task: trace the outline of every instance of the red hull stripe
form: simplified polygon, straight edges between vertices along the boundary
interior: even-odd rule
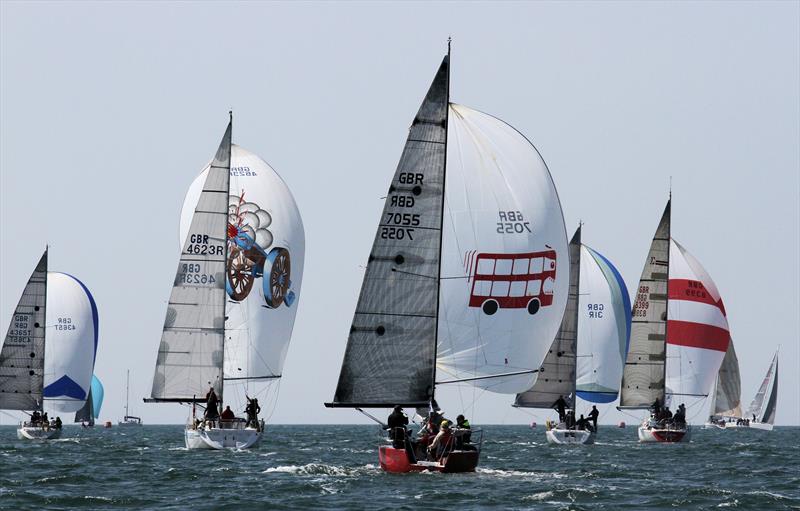
[[[730,335],[729,331],[715,326],[698,323],[674,320],[669,320],[667,327],[667,341],[669,344],[714,350],[723,352],[727,351],[730,340]]]
[[[668,299],[691,301],[704,303],[718,307],[724,316],[726,315],[722,300],[715,301],[710,293],[700,281],[683,279],[669,279],[669,292]]]

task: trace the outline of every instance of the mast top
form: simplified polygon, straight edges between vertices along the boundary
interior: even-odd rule
[[[447,52],[449,57],[451,50],[451,45],[452,37],[450,36],[448,36],[447,43],[447,47],[448,51]]]
[[[229,122],[232,122],[232,110],[233,109],[229,110]]]

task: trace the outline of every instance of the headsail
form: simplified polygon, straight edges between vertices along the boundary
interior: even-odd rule
[[[630,343],[622,378],[620,401],[620,408],[647,408],[658,398],[663,404],[665,397],[665,375],[667,320],[667,294],[669,274],[671,201],[668,201],[651,244],[644,268],[637,289],[632,311]]]
[[[287,185],[269,164],[258,156],[234,144],[231,149],[230,193],[228,207],[229,250],[225,284],[228,297],[226,310],[224,372],[225,380],[262,380],[280,377],[295,319],[303,274],[305,242],[303,225],[299,210]],[[181,214],[180,239],[185,244],[196,207],[209,171],[208,165],[193,182],[187,193]]]
[[[84,422],[92,424],[94,423],[94,419],[98,418],[100,413],[104,396],[104,389],[99,379],[94,374],[92,377],[91,387],[87,398],[83,407],[76,412],[74,422]]]
[[[439,288],[442,215],[444,191],[449,79],[449,56],[445,56],[410,129],[407,141],[389,190],[368,262],[348,341],[340,375],[332,406],[386,407],[397,404],[408,406],[425,406],[433,396],[434,388]]]
[[[666,395],[703,397],[709,394],[730,342],[730,334],[725,310],[721,296],[710,276],[698,261],[676,241],[672,239],[670,245],[669,271],[666,380]]]
[[[733,342],[731,339],[718,373],[709,414],[712,417],[734,417],[738,418],[742,416],[741,403],[741,384],[739,366]]]
[[[73,276],[63,273],[49,272],[47,287],[47,328],[48,326],[43,396],[47,405],[58,411],[67,412],[74,412],[82,407],[90,390],[99,336],[99,322],[97,306],[90,292],[82,282]]]
[[[184,243],[169,302],[153,380],[152,399],[158,401],[188,401],[205,396],[210,386],[214,386],[218,396],[222,396],[223,357],[226,295],[225,284],[228,206],[232,124],[229,123],[209,170],[193,216],[188,236]]]
[[[581,270],[579,302],[577,365],[576,389],[578,397],[591,402],[608,403],[617,399],[623,367],[628,349],[631,323],[631,305],[627,288],[620,274],[608,259],[586,245],[581,245]]]
[[[759,422],[773,424],[776,412],[778,381],[778,353],[776,352],[764,379],[748,409],[747,418],[755,416]]]
[[[536,149],[520,132],[498,118],[461,105],[451,104],[449,118],[446,196],[443,229],[441,299],[437,367],[438,381],[466,380],[471,384],[497,393],[516,394],[530,389],[561,325],[569,290],[569,259],[567,237],[559,198],[548,168]]]
[[[579,297],[579,289],[581,285],[581,229],[579,226],[569,244],[570,268],[569,295],[560,328],[543,362],[535,383],[531,389],[517,395],[514,406],[521,407],[550,408],[562,396],[570,405],[574,404],[576,373],[576,353],[578,349]]]
[[[48,253],[46,249],[28,281],[15,310],[0,353],[0,409],[33,410],[42,408],[42,394],[44,370],[47,279]]]

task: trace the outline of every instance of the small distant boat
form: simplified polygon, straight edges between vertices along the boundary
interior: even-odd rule
[[[709,408],[710,414],[708,421],[704,425],[704,429],[728,429],[736,427],[737,422],[741,424],[741,381],[738,360],[732,339],[719,370],[712,395],[712,401]]]
[[[409,129],[406,143],[393,176],[367,264],[334,397],[327,407],[384,408],[398,406],[428,409],[427,417],[437,419],[434,392],[441,385],[463,383],[501,394],[516,394],[530,388],[561,321],[568,297],[568,247],[562,212],[551,174],[533,145],[517,130],[496,117],[449,102],[450,54],[448,50]],[[395,444],[380,445],[377,454],[382,470],[392,473],[423,471],[448,472],[475,472],[481,453],[480,430],[455,429],[441,452],[428,458],[424,441],[411,440],[404,431],[394,430]]]
[[[632,312],[631,340],[623,375],[619,409],[649,409],[658,402],[662,409],[675,398],[692,399],[703,399],[707,397],[730,344],[730,334],[724,306],[718,290],[710,276],[698,261],[681,245],[671,237],[671,198],[667,204],[653,239],[637,290]],[[691,430],[687,420],[677,421],[651,414],[638,429],[639,442],[685,442],[690,440]]]
[[[48,272],[48,252],[46,249],[28,281],[16,308],[0,354],[0,409],[31,411],[33,416],[41,417],[47,409],[54,412],[75,412],[85,404],[90,388],[98,339],[98,315],[94,299],[85,285],[73,276],[62,273]],[[17,431],[18,439],[45,440],[61,437],[62,429],[53,425],[51,417],[49,422],[40,419],[21,422]]]
[[[81,423],[82,427],[94,427],[95,421],[99,416],[103,401],[104,395],[104,389],[101,382],[96,375],[93,375],[91,385],[88,396],[84,405],[81,409],[76,412],[74,419],[74,423]]]
[[[569,245],[570,265],[570,288],[566,311],[559,330],[543,363],[534,386],[526,392],[517,395],[514,406],[550,409],[559,398],[563,397],[571,409],[565,422],[547,421],[546,440],[551,444],[593,444],[597,433],[592,429],[567,425],[576,415],[577,396],[592,403],[609,403],[617,399],[622,369],[630,335],[631,311],[627,288],[619,273],[609,260],[581,242],[581,227],[578,227]]]
[[[741,427],[760,430],[769,431],[773,430],[777,406],[778,378],[778,351],[776,351],[764,379],[747,411],[747,415],[741,419],[735,427]]]
[[[130,370],[127,370],[126,377],[126,395],[125,414],[122,420],[118,422],[118,425],[122,427],[133,426],[143,426],[142,419],[139,417],[130,415],[129,408],[129,388]]]

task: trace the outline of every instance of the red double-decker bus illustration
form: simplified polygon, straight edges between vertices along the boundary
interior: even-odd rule
[[[553,301],[553,293],[556,275],[557,251],[552,250],[515,254],[480,253],[474,259],[470,257],[468,262],[471,270],[472,287],[469,302],[469,307],[480,307],[485,314],[491,315],[501,308],[505,309],[524,308],[532,315],[537,313],[541,307],[551,305]]]

